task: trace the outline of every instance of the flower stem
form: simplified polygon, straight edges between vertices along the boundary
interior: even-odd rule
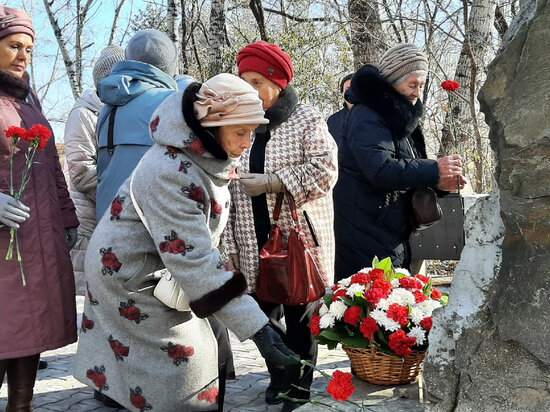
[[[15,228],[10,228],[10,241],[5,260],[12,260],[13,256],[13,246],[15,234]]]
[[[19,243],[17,233],[17,229],[15,232],[15,241],[16,245],[17,259],[19,263],[22,279],[23,286],[26,286],[26,280],[23,269],[21,253],[20,254]]]

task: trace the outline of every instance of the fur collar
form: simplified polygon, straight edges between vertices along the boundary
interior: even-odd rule
[[[0,89],[9,95],[21,100],[23,100],[27,97],[31,90],[29,82],[29,75],[25,72],[22,78],[15,77],[4,71],[0,69]]]
[[[364,104],[382,117],[395,138],[404,138],[410,135],[419,126],[419,122],[423,114],[423,107],[422,103],[419,99],[414,106],[402,95],[382,76],[377,68],[371,65],[365,65],[359,69],[353,77],[350,89],[345,93],[345,99],[352,104]]]
[[[283,93],[272,107],[265,111],[265,117],[269,119],[270,123],[266,125],[267,130],[271,130],[283,123],[289,118],[294,111],[299,101],[298,95],[292,85],[289,84]],[[263,125],[261,125],[257,130],[261,130]]]

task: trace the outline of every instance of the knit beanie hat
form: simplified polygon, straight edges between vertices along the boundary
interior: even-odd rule
[[[292,80],[294,72],[291,59],[289,55],[281,50],[277,44],[271,44],[264,41],[261,41],[247,45],[239,52],[237,58],[238,72],[239,76],[243,73],[249,71],[258,73],[277,84],[283,89],[286,89],[287,84]]]
[[[0,38],[2,38],[12,34],[17,34],[22,33],[30,35],[34,42],[35,38],[35,30],[31,19],[27,13],[23,10],[6,6],[0,6]]]
[[[112,68],[115,64],[121,61],[125,60],[125,53],[124,49],[115,45],[111,45],[106,47],[101,51],[100,55],[96,61],[94,65],[92,74],[96,90],[97,91],[100,80],[109,75]]]
[[[134,35],[129,41],[126,47],[125,54],[127,60],[132,60],[150,64],[159,69],[171,77],[175,75],[177,67],[178,55],[177,47],[166,35],[159,31],[154,29],[145,29],[137,32]]]
[[[199,91],[196,95],[197,99],[194,103],[194,110],[197,118],[203,127],[214,127],[226,125],[249,124],[264,124],[269,123],[268,119],[264,118],[263,104],[256,90],[247,82],[232,74],[224,73],[215,76],[203,83]]]
[[[386,51],[380,60],[379,67],[380,73],[391,83],[408,74],[414,71],[421,70],[428,71],[428,62],[424,52],[414,44],[403,43],[395,46]]]

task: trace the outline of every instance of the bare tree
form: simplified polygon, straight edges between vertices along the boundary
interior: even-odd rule
[[[223,68],[222,54],[225,44],[225,35],[226,31],[225,26],[225,0],[212,0],[211,3],[210,26],[209,41],[209,51],[210,61],[209,67],[210,75],[222,72]]]
[[[356,69],[367,63],[371,63],[378,62],[382,48],[382,26],[377,4],[368,0],[348,0],[348,6],[351,30],[351,46],[353,51],[354,61],[354,65]]]
[[[175,44],[179,44],[179,38],[178,21],[179,17],[178,2],[175,0],[167,0],[167,26],[168,36]]]
[[[116,33],[118,29],[118,24],[120,17],[121,12],[127,0],[120,0],[120,2],[116,5],[115,10],[114,16],[108,43],[110,45],[114,43],[116,37]]]
[[[262,5],[261,0],[250,0],[249,5],[252,12],[255,18],[260,32],[260,36],[263,41],[268,41],[267,30],[266,30],[264,14],[264,10]]]

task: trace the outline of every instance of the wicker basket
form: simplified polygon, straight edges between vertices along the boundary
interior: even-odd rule
[[[422,363],[425,357],[426,351],[412,351],[410,355],[406,356],[402,359],[385,353],[373,348],[356,348],[345,345],[342,345],[350,360],[357,377],[373,384],[380,385],[394,385],[408,383],[414,381],[420,372]]]

